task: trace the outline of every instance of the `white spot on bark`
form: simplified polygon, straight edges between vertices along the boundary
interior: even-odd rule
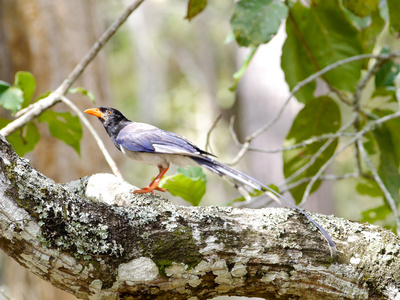
[[[205,241],[207,245],[202,249],[199,250],[200,253],[204,255],[212,254],[213,253],[217,251],[221,251],[223,248],[224,244],[222,243],[217,244],[217,243],[214,242],[218,239],[214,236],[209,236]]]
[[[150,259],[145,257],[141,257],[133,260],[128,263],[122,264],[118,267],[118,281],[124,281],[128,284],[132,284],[136,282],[151,281],[155,279],[158,275],[158,268],[154,262]]]
[[[358,265],[360,263],[361,259],[358,257],[351,257],[350,259],[350,263],[354,265]]]
[[[95,174],[90,177],[88,181],[85,193],[86,197],[90,199],[95,202],[104,202],[108,204],[119,204],[124,205],[123,196],[125,194],[129,195],[134,188],[133,186],[126,182],[111,174],[106,174],[103,173],[99,174]]]

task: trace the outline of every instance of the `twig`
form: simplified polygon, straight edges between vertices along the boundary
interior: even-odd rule
[[[254,151],[264,153],[276,153],[288,151],[299,148],[308,146],[308,145],[328,139],[342,137],[351,137],[355,135],[355,133],[348,133],[342,132],[340,133],[332,133],[324,134],[320,136],[316,136],[293,145],[281,148],[275,149],[266,149],[250,147],[247,148],[248,151]],[[239,144],[239,146],[243,146],[243,144]]]
[[[67,105],[70,109],[76,113],[83,124],[84,125],[88,128],[89,132],[91,133],[98,145],[98,146],[106,160],[111,169],[114,174],[115,175],[121,179],[123,179],[122,175],[117,166],[117,165],[110,155],[101,139],[91,124],[77,106],[65,96],[61,96],[61,101]]]
[[[395,201],[383,182],[368,155],[361,141],[361,139],[360,138],[357,142],[358,146],[363,157],[369,169],[370,170],[374,180],[376,181],[382,191],[390,206],[396,221],[397,227],[397,234],[399,237],[400,233],[400,220],[399,215]]]
[[[311,75],[297,84],[292,90],[290,94],[281,107],[276,116],[263,126],[261,127],[250,135],[246,137],[243,147],[239,152],[235,158],[233,162],[237,163],[249,149],[249,145],[251,141],[260,135],[265,132],[275,124],[279,120],[282,115],[284,110],[294,95],[302,88],[307,84],[320,77],[326,73],[336,68],[341,66],[358,60],[375,58],[379,58],[383,60],[387,60],[396,57],[400,57],[400,53],[398,50],[397,52],[377,54],[365,54],[353,56],[336,62]]]
[[[293,173],[288,177],[287,177],[285,181],[289,182],[312,166],[315,162],[320,156],[331,144],[336,138],[337,137],[332,137],[327,140],[321,147],[311,158],[307,163]],[[339,135],[353,124],[353,120],[352,120],[340,128],[337,132]]]
[[[389,58],[385,56],[386,57],[377,57],[377,60],[373,66],[373,67],[369,69],[367,73],[357,86],[355,92],[353,96],[353,106],[354,128],[357,133],[360,129],[360,112],[361,105],[360,107],[361,96],[364,89],[366,85],[373,75],[377,73],[383,64],[389,60]],[[362,172],[362,168],[361,164],[360,155],[359,143],[355,143],[355,151],[354,155],[356,164],[355,165],[357,172]]]
[[[211,152],[212,154],[212,149],[210,144],[210,140],[212,131],[216,128],[217,124],[222,117],[222,114],[220,114],[215,120],[207,134],[206,139],[205,150]],[[209,149],[211,150],[208,150]]]
[[[312,179],[307,186],[303,196],[302,200],[299,205],[300,206],[304,205],[308,197],[313,186],[318,179],[322,174],[339,154],[343,152],[347,147],[354,143],[359,139],[365,134],[370,131],[376,126],[392,119],[400,117],[400,110],[394,113],[383,117],[367,124],[363,129],[356,133],[356,135],[337,151],[331,156],[312,178]]]
[[[88,65],[95,57],[105,44],[115,33],[120,26],[124,23],[129,16],[144,0],[138,0],[128,6],[117,20],[113,22],[109,28],[105,31],[99,39],[92,47],[58,88],[48,96],[29,106],[20,113],[18,114],[18,118],[0,130],[0,135],[7,136],[41,114],[45,110],[49,108],[60,101],[60,97],[66,93],[71,86],[85,69]]]
[[[351,178],[357,178],[361,176],[359,173],[354,172],[352,173],[348,173],[341,175],[329,175],[331,174],[326,175],[322,175],[318,178],[321,180],[339,180]],[[311,181],[313,177],[305,177],[295,182],[285,185],[287,186],[281,187],[283,186],[277,186],[279,187],[279,191],[283,193],[284,192],[289,191],[299,186],[300,185]]]

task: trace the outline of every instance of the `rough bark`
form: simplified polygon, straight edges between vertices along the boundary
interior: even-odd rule
[[[208,299],[218,295],[232,295],[287,299],[392,299],[399,296],[400,278],[399,239],[389,231],[373,225],[357,223],[331,216],[311,214],[332,236],[337,244],[338,250],[336,257],[331,257],[329,249],[321,234],[297,212],[283,208],[268,208],[256,210],[225,207],[184,207],[176,206],[156,195],[132,195],[133,187],[109,174],[92,175],[67,184],[58,184],[35,170],[26,159],[18,157],[2,136],[0,142],[0,247],[24,267],[56,286],[83,299]]]

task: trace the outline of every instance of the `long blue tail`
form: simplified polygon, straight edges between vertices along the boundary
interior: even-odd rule
[[[327,241],[330,247],[332,256],[332,251],[336,251],[336,245],[333,241],[328,233],[313,219],[303,210],[292,202],[269,187],[260,182],[253,178],[237,170],[224,164],[207,157],[190,157],[195,161],[209,170],[213,172],[226,179],[233,184],[246,199],[250,199],[250,195],[247,193],[257,190],[271,193],[276,196],[281,200],[282,200],[291,207],[296,209],[308,219],[312,223],[318,228],[323,235]],[[275,197],[271,197],[272,199],[277,200]]]

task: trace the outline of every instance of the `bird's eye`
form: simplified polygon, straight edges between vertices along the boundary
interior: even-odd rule
[[[111,111],[107,111],[107,115],[111,115]]]

